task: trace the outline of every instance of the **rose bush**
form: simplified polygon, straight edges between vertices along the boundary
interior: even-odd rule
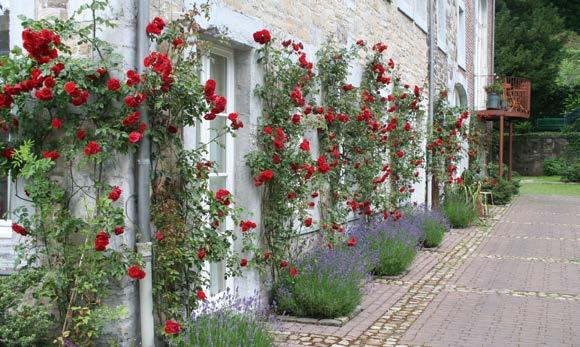
[[[157,230],[154,245],[154,292],[158,325],[182,321],[204,298],[209,278],[203,270],[206,261],[225,261],[228,275],[239,272],[239,262],[230,247],[236,232],[217,228],[231,218],[238,226],[240,210],[235,208],[233,196],[225,190],[212,191],[209,186],[209,174],[213,164],[205,159],[208,146],[205,142],[192,149],[184,149],[179,130],[185,126],[195,126],[223,112],[227,99],[209,92],[205,81],[196,80],[200,56],[185,47],[198,45],[195,18],[200,13],[195,9],[182,18],[169,23],[157,17],[147,27],[147,33],[160,49],[150,53],[143,62],[144,71],[141,75],[134,70],[123,71],[114,47],[97,37],[103,26],[113,27],[114,23],[96,15],[107,8],[107,1],[96,0],[82,6],[69,19],[23,20],[23,51],[15,47],[11,56],[1,58],[0,79],[4,85],[0,108],[2,128],[10,137],[3,137],[0,165],[3,174],[22,179],[25,187],[17,187],[18,196],[28,204],[14,212],[18,221],[12,229],[22,236],[24,241],[19,248],[22,270],[34,270],[37,277],[33,301],[12,300],[13,314],[0,316],[0,324],[18,329],[21,316],[39,304],[51,318],[50,327],[41,333],[32,330],[24,333],[29,344],[44,345],[56,340],[63,344],[89,345],[102,335],[105,323],[126,314],[123,309],[109,308],[102,300],[126,281],[143,279],[146,275],[135,252],[124,243],[125,228],[136,229],[125,215],[125,207],[134,196],[114,183],[114,170],[136,150],[146,135],[152,138],[152,221]],[[244,125],[230,114],[231,124],[219,130],[220,134],[232,133]],[[89,47],[89,56],[72,55],[72,45]],[[91,23],[78,21],[83,11],[93,14]],[[247,220],[244,240],[251,240],[252,222]],[[148,125],[141,118],[142,107],[148,109],[151,121]],[[170,331],[179,333],[174,324]]]

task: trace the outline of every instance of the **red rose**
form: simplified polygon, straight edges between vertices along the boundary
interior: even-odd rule
[[[24,236],[28,235],[27,229],[22,226],[15,223],[12,223],[12,230],[16,233],[20,234],[20,235]]]
[[[312,198],[317,198],[319,195],[319,193],[317,192],[313,192],[311,195]]]
[[[206,300],[207,297],[204,291],[200,290],[198,290],[197,293],[197,297],[198,299],[203,301]]]
[[[199,249],[197,253],[197,257],[199,260],[203,260],[205,258],[206,254],[206,253],[205,249],[201,248],[202,249]]]
[[[43,157],[46,158],[53,160],[51,161],[56,161],[59,157],[60,159],[60,154],[55,150],[51,151],[44,151],[43,153]]]
[[[365,41],[361,39],[360,39],[356,41],[356,44],[359,46],[363,46],[365,45]]]
[[[156,233],[155,231],[155,237],[157,240],[157,241],[161,242],[164,238],[164,236],[162,232],[161,231],[157,231]]]
[[[62,70],[64,70],[65,67],[64,64],[60,63],[57,63],[51,67],[50,70],[53,72],[55,76],[58,76]]]
[[[208,79],[205,84],[204,90],[205,96],[207,100],[213,100],[215,96],[216,82],[216,81],[212,79]]]
[[[410,131],[411,129],[411,124],[408,122],[407,121],[404,127],[405,131]]]
[[[53,77],[51,76],[49,76],[45,78],[44,82],[44,86],[48,88],[52,88],[54,87],[56,83]]]
[[[350,238],[347,243],[348,247],[353,247],[357,244],[357,240],[354,236]]]
[[[134,112],[124,118],[122,122],[123,125],[128,127],[136,123],[140,118],[140,113],[138,112]]]
[[[75,83],[71,81],[70,81],[66,83],[65,82],[64,88],[65,92],[71,96],[76,96],[76,92],[78,91],[78,89]],[[74,93],[75,95],[73,95]]]
[[[301,117],[300,114],[296,113],[292,115],[291,119],[292,123],[296,125],[300,124]]]
[[[225,206],[227,206],[230,204],[230,200],[229,199],[231,195],[229,191],[225,189],[219,189],[215,194],[215,199],[220,203]]]
[[[152,22],[149,23],[146,27],[146,32],[151,35],[154,36],[160,35],[165,26],[165,22],[161,18],[157,17],[155,17]]]
[[[172,42],[173,47],[176,48],[184,45],[184,40],[180,37],[176,37]]]
[[[235,112],[228,114],[228,118],[232,123],[231,125],[234,130],[236,130],[242,128],[243,128],[243,122],[239,121],[238,118],[238,114]]]
[[[253,34],[253,37],[254,41],[260,44],[264,45],[271,41],[271,36],[270,32],[266,29],[261,29],[263,30],[258,31]]]
[[[116,186],[114,186],[108,195],[108,198],[112,201],[117,201],[120,197],[122,193],[122,189],[120,187]]]
[[[48,101],[53,99],[53,95],[52,91],[48,88],[44,87],[44,88],[37,90],[36,89],[35,96],[36,98],[42,101]]]
[[[304,224],[306,227],[310,227],[312,225],[313,221],[312,217],[309,217],[304,220]]]
[[[144,271],[137,265],[133,265],[128,268],[128,276],[132,278],[133,279],[141,280],[146,277],[144,276],[146,275]]]
[[[125,97],[124,101],[127,106],[131,108],[135,108],[139,106],[145,99],[144,95],[140,93],[138,93],[134,95],[129,95]]]
[[[85,155],[88,156],[99,153],[100,151],[100,146],[97,142],[93,141],[90,141],[86,146],[84,150]]]
[[[105,232],[101,230],[97,234],[95,238],[95,249],[98,251],[105,251],[109,243],[109,235]]]
[[[227,104],[227,100],[225,97],[221,96],[218,96],[214,99],[213,104],[214,106],[210,112],[210,113],[214,114],[218,114],[225,111],[226,106]]]
[[[263,257],[264,261],[266,261],[267,262],[270,258],[272,254],[272,253],[268,251],[264,251],[263,253]]]
[[[298,271],[296,267],[291,267],[289,271],[290,276],[293,278],[296,278],[294,277],[298,276]]]
[[[317,167],[319,172],[324,174],[330,171],[330,166],[327,164],[326,159],[324,156],[320,156],[318,160],[317,161]]]
[[[108,90],[112,91],[116,91],[120,89],[120,81],[117,79],[112,78],[107,81],[107,86]]]
[[[242,221],[240,222],[240,226],[242,230],[242,232],[246,232],[257,227],[256,223],[253,222],[248,220],[249,221]]]
[[[2,156],[7,159],[12,159],[16,150],[14,148],[10,147],[9,148],[5,148],[2,153]]]
[[[86,134],[84,130],[82,129],[78,129],[76,135],[77,139],[79,139],[81,141],[85,139]]]
[[[279,265],[281,267],[279,268],[284,268],[288,266],[289,262],[288,264],[288,261],[281,261]]]
[[[306,151],[310,151],[310,145],[308,140],[307,139],[303,139],[303,140],[299,146],[301,150]]]
[[[167,320],[165,324],[165,333],[169,335],[172,335],[177,334],[180,332],[181,328],[180,324],[178,322],[171,320]]]
[[[142,136],[143,135],[139,132],[131,132],[128,137],[128,141],[133,144],[138,142],[141,140]]]
[[[353,85],[351,84],[345,84],[347,85],[343,85],[342,88],[345,91],[349,91],[353,89]]]
[[[120,235],[124,233],[124,227],[120,226],[116,227],[115,226],[114,232],[116,235]]]
[[[240,266],[243,267],[247,266],[248,265],[248,261],[247,258],[242,258],[240,261]]]
[[[167,131],[172,134],[176,134],[178,131],[178,130],[177,126],[173,125],[169,125],[168,127],[167,125]]]
[[[400,150],[396,152],[397,157],[399,158],[403,158],[405,154],[404,151]]]
[[[62,125],[62,121],[58,118],[53,118],[51,122],[51,125],[53,129],[60,129]]]

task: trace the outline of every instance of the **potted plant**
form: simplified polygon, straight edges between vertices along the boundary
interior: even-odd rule
[[[496,80],[492,83],[484,88],[487,93],[487,98],[486,109],[500,109],[501,105],[501,98],[500,96],[503,91],[503,88],[501,82]]]

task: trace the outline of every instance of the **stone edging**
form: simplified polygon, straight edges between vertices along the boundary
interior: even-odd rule
[[[282,315],[276,316],[276,319],[285,322],[292,322],[304,324],[309,324],[327,326],[341,327],[342,326],[355,317],[361,312],[363,311],[362,305],[358,305],[353,311],[352,313],[347,316],[339,317],[331,319],[319,319],[303,317],[299,317],[287,315]]]

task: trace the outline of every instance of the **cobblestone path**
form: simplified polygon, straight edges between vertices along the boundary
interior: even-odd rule
[[[362,305],[363,311],[342,327],[336,327],[284,322],[277,337],[280,346],[526,346],[542,345],[553,346],[580,346],[580,197],[524,196],[519,197],[507,208],[496,208],[487,225],[463,230],[454,230],[446,235],[443,245],[435,251],[421,251],[408,274],[398,279],[375,279],[367,285]]]

